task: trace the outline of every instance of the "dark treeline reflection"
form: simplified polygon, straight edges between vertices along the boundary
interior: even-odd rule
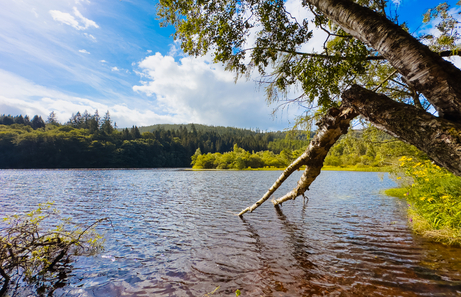
[[[203,129],[197,129],[193,124],[168,126],[154,129],[150,132],[141,133],[138,127],[119,129],[111,121],[109,111],[101,118],[97,111],[93,115],[86,111],[82,114],[79,112],[71,117],[67,123],[59,124],[53,111],[45,122],[40,116],[34,116],[31,121],[28,116],[0,115],[0,168],[148,168],[171,167],[190,167],[191,157],[198,148],[204,153],[230,152],[235,144],[248,151],[254,151],[271,150],[277,153],[284,147],[291,146],[297,148],[306,144],[305,135],[301,135],[295,140],[285,138],[286,133],[278,132],[261,133],[242,129],[220,127]]]

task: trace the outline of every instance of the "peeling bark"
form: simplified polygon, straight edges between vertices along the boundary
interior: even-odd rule
[[[402,140],[415,146],[424,152],[438,164],[455,174],[461,177],[461,124],[437,117],[415,106],[397,102],[382,94],[377,94],[358,85],[354,85],[342,94],[343,102],[341,108],[331,108],[319,123],[319,130],[304,153],[287,168],[264,196],[253,205],[243,210],[238,214],[241,216],[248,211],[252,212],[270,197],[288,177],[294,171],[303,165],[307,166],[296,187],[285,195],[272,201],[275,206],[289,200],[294,200],[305,192],[320,173],[325,158],[329,150],[340,137],[347,132],[351,120],[360,114],[380,129]]]
[[[252,212],[270,197],[287,178],[296,170],[305,165],[307,166],[296,188],[283,197],[273,201],[274,205],[280,204],[285,201],[291,199],[295,199],[298,195],[303,195],[310,185],[320,173],[325,158],[329,150],[339,138],[342,135],[347,133],[350,122],[357,114],[354,109],[343,104],[340,108],[331,108],[318,124],[319,128],[317,133],[304,153],[289,166],[285,170],[265,195],[253,205],[241,211],[238,215],[241,216],[248,211]]]
[[[433,115],[419,108],[406,104],[397,102],[382,94],[378,94],[357,85],[355,85],[346,91],[342,95],[343,102],[351,106],[360,114],[380,129],[387,132],[395,137],[415,146],[426,154],[438,164],[456,175],[461,176],[461,125]]]
[[[347,32],[376,50],[384,57],[406,78],[410,85],[423,94],[435,107],[440,117],[461,123],[461,71],[451,63],[445,60],[439,55],[433,52],[426,46],[422,44],[399,26],[381,15],[365,7],[359,5],[349,0],[302,0],[306,3],[314,5],[330,19],[335,22]]]
[[[420,149],[438,164],[456,175],[461,176],[461,71],[450,63],[421,43],[400,27],[384,17],[349,0],[303,0],[304,2],[314,5],[330,19],[335,22],[347,32],[377,50],[396,69],[400,72],[407,83],[411,86],[415,103],[419,107],[397,102],[382,94],[378,94],[357,85],[353,86],[342,94],[342,105],[340,109],[331,108],[319,124],[319,131],[303,155],[287,168],[265,195],[253,205],[239,212],[240,216],[248,211],[252,211],[268,199],[293,171],[303,165],[308,165],[295,189],[278,199],[272,200],[275,206],[304,194],[311,184],[320,173],[325,158],[330,148],[348,128],[351,120],[359,114],[380,129]],[[422,93],[437,110],[439,118],[423,110],[417,97],[417,92]]]

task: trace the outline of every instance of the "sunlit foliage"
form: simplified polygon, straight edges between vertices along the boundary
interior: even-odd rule
[[[461,244],[461,201],[459,198],[461,195],[461,178],[452,174],[428,160],[422,161],[414,157],[403,156],[399,161],[399,167],[394,171],[395,178],[403,188],[403,195],[407,200],[409,204],[409,220],[416,232],[442,242],[452,244]]]

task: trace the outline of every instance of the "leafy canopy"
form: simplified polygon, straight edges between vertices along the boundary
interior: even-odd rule
[[[265,86],[268,102],[279,102],[281,107],[286,103],[296,102],[305,106],[307,116],[318,107],[321,111],[340,104],[340,94],[352,84],[358,84],[374,90],[378,89],[393,99],[427,109],[431,106],[421,94],[411,89],[384,59],[374,50],[345,32],[326,18],[322,13],[304,1],[300,1],[299,8],[309,18],[297,19],[283,0],[187,0],[159,0],[158,13],[163,25],[171,24],[176,28],[175,39],[180,41],[183,52],[196,56],[211,54],[215,62],[225,64],[227,69],[235,72],[238,77],[257,69],[260,75],[260,82]],[[450,8],[446,3],[438,6],[425,15],[424,21],[428,22],[436,18],[440,20],[438,27],[440,33],[436,36],[427,35],[420,37],[431,43],[432,50],[456,49],[458,45],[459,35],[456,30],[457,20],[450,15]],[[398,23],[397,15],[392,14],[392,2],[380,0],[356,0],[357,3],[381,14]],[[326,36],[322,47],[309,52],[305,51],[309,41],[314,37],[314,32],[319,37]],[[288,98],[292,91],[299,91],[301,95],[295,98]],[[406,24],[400,24],[404,29]]]

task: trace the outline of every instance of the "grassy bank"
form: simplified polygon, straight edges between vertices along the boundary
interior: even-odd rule
[[[321,171],[345,171],[368,172],[387,172],[391,171],[391,167],[387,167],[355,166],[323,166]],[[262,168],[246,168],[240,170],[250,171],[280,171],[285,169],[285,167],[264,167]],[[211,171],[232,170],[238,170],[240,169],[199,169],[193,168],[186,170],[199,171]],[[305,166],[303,166],[298,170],[305,170]]]
[[[323,166],[322,171],[347,171],[368,172],[389,172],[391,169],[391,167],[382,167],[362,166]]]
[[[384,194],[405,199],[408,203],[408,220],[410,225],[415,233],[435,241],[450,245],[461,245],[461,178],[460,178],[433,164],[429,161],[419,162],[410,158],[404,157],[400,159],[400,168],[394,172],[395,179],[402,187],[386,190]]]

